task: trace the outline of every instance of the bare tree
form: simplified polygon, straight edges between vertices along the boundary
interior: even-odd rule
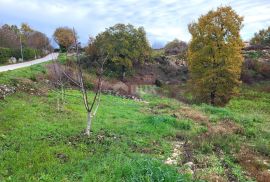
[[[67,87],[68,81],[65,77],[62,71],[62,67],[61,66],[57,61],[56,59],[52,58],[53,62],[54,63],[48,66],[49,70],[49,75],[51,82],[55,88],[59,89],[59,92],[57,89],[57,111],[62,111],[64,110],[65,100],[66,93],[65,89],[66,85]]]
[[[35,49],[42,51],[44,53],[50,49],[50,43],[48,38],[45,34],[38,31],[34,31],[30,33],[29,34],[26,41],[27,46],[32,48]]]
[[[0,47],[13,48],[18,48],[20,47],[19,32],[18,34],[19,29],[16,27],[12,27],[6,24],[2,26],[0,26]]]
[[[63,75],[62,74],[74,85],[79,89],[82,95],[82,99],[87,115],[87,123],[85,131],[85,134],[89,136],[90,134],[91,127],[93,118],[95,117],[99,107],[101,99],[102,82],[102,78],[104,71],[104,65],[108,57],[103,54],[98,60],[97,77],[98,75],[97,84],[97,88],[93,91],[95,92],[94,97],[91,101],[89,97],[88,98],[88,93],[87,88],[85,84],[84,76],[81,62],[79,50],[80,43],[78,42],[76,34],[74,28],[73,30],[73,34],[75,42],[74,43],[69,49],[75,49],[75,57],[76,61],[75,68],[75,73],[71,73],[63,69],[58,65],[55,70],[61,70],[61,74],[57,74],[59,75]],[[64,79],[59,77],[58,80],[58,85],[60,85],[63,91],[65,85],[62,84],[63,80]]]

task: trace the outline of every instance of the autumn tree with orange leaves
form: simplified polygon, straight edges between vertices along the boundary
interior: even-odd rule
[[[220,7],[214,11],[210,11],[205,15],[201,16],[198,21],[189,25],[189,31],[192,35],[192,39],[189,45],[188,54],[189,61],[188,64],[191,78],[190,83],[192,87],[191,91],[192,91],[194,97],[197,101],[209,103],[213,105],[223,105],[229,101],[232,96],[238,93],[240,83],[240,76],[243,57],[241,54],[241,50],[244,46],[240,36],[240,30],[242,27],[243,17],[239,16],[231,7]]]
[[[60,50],[65,52],[71,45],[75,43],[73,32],[74,31],[70,28],[66,27],[60,27],[56,29],[53,36],[55,41],[56,41],[60,48]]]

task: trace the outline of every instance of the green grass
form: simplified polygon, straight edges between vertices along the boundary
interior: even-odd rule
[[[249,86],[243,86],[240,96],[233,99],[223,108],[219,107],[215,107],[204,104],[196,107],[200,109],[210,116],[211,121],[217,122],[224,119],[229,119],[239,124],[245,129],[243,134],[246,138],[245,143],[255,147],[255,149],[265,155],[270,156],[270,129],[269,125],[270,121],[270,93],[262,91],[270,82],[262,82],[262,83]],[[242,136],[243,140],[245,138]]]
[[[63,64],[67,62],[68,58],[66,53],[60,53],[58,57],[59,62]]]
[[[0,73],[0,84],[13,84],[15,79],[20,78],[26,78],[34,80],[36,76],[36,75],[44,73],[46,73],[46,70],[44,66],[45,65],[49,63],[43,63],[41,64],[37,64],[29,67],[21,68],[20,69],[3,72]]]
[[[168,166],[163,163],[164,158],[170,154],[171,147],[169,141],[165,138],[173,135],[180,130],[189,130],[193,127],[190,121],[178,121],[174,118],[159,116],[157,118],[149,113],[143,113],[144,108],[149,106],[142,103],[106,95],[102,97],[102,104],[96,118],[93,120],[93,132],[89,138],[85,137],[82,133],[86,125],[86,114],[80,98],[72,97],[68,98],[66,107],[64,112],[56,112],[56,96],[53,92],[46,97],[30,96],[24,93],[18,93],[7,98],[6,102],[0,102],[0,139],[0,181],[6,180],[15,181],[117,181],[175,181],[188,180],[188,176],[180,175],[175,167]],[[75,91],[70,91],[68,93],[80,97],[79,92]],[[89,97],[94,97],[91,93]]]
[[[0,181],[137,181],[192,181],[190,175],[177,172],[185,166],[177,165],[165,165],[164,161],[172,154],[173,147],[172,143],[178,140],[189,141],[193,147],[192,154],[196,161],[205,164],[205,167],[198,172],[194,181],[213,175],[226,176],[222,162],[225,161],[238,181],[248,181],[242,168],[233,157],[233,152],[237,152],[243,143],[247,145],[264,155],[270,156],[270,93],[264,90],[270,83],[266,82],[242,87],[241,94],[233,99],[224,107],[214,107],[206,104],[196,105],[187,105],[172,99],[142,92],[142,97],[149,103],[135,101],[109,95],[103,95],[99,111],[93,121],[91,137],[87,137],[83,134],[86,124],[86,113],[82,101],[80,93],[74,89],[66,92],[74,97],[67,97],[64,112],[57,112],[56,107],[57,93],[50,91],[47,96],[36,96],[21,92],[8,96],[5,101],[0,101]],[[181,112],[181,107],[187,107],[202,112],[208,116],[213,125],[228,119],[243,127],[243,132],[223,136],[217,135],[201,140],[197,140],[200,134],[207,132],[207,126],[188,117],[177,117],[172,113]],[[31,67],[0,73],[0,83],[11,84],[18,78],[26,78],[34,80],[38,74],[46,74],[45,63]],[[223,151],[224,158],[220,159],[215,152],[217,147]],[[65,55],[61,55],[59,59],[65,60]],[[93,93],[89,93],[89,97],[93,99]]]

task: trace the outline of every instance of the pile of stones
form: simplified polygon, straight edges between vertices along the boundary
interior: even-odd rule
[[[0,85],[0,99],[5,99],[6,96],[11,94],[15,93],[16,89],[15,87],[4,85]]]

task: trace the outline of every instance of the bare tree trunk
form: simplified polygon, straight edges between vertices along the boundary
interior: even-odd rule
[[[211,104],[211,105],[215,105],[215,101],[216,93],[215,91],[212,91],[210,95],[211,102],[210,100]]]
[[[62,109],[60,110],[64,111],[65,101],[64,93],[65,94],[63,83],[62,85],[61,83],[61,95],[62,105]]]
[[[21,32],[20,35],[20,43],[21,55],[22,61],[24,61],[23,50],[22,42],[21,37]]]
[[[59,112],[60,111],[60,101],[59,101],[60,99],[59,99],[59,96],[57,96],[57,111]],[[57,94],[58,95],[58,94]]]
[[[91,112],[87,112],[87,125],[85,133],[88,137],[90,134],[91,127],[92,117]]]
[[[126,70],[125,66],[122,65],[122,82],[125,78],[126,74]]]
[[[77,74],[75,74],[74,78],[68,74],[63,71],[62,72],[67,79],[72,82],[79,87],[83,98],[83,102],[87,113],[87,125],[85,131],[85,135],[89,136],[90,135],[92,120],[95,116],[99,107],[100,101],[101,89],[102,83],[103,67],[108,57],[106,56],[105,58],[102,56],[100,65],[101,67],[97,74],[98,76],[98,88],[92,101],[91,105],[90,105],[87,93],[87,90],[84,84],[84,80],[83,73],[79,56],[79,50],[78,45],[81,44],[77,42],[76,34],[74,29],[73,28],[73,33],[75,42],[74,43],[76,50],[76,60],[77,68],[76,70]],[[60,97],[62,100],[63,105],[64,105],[64,101],[65,91],[63,83],[62,85],[62,81],[61,74],[58,82],[60,82],[61,90],[62,97]],[[67,51],[66,54],[67,56]]]

